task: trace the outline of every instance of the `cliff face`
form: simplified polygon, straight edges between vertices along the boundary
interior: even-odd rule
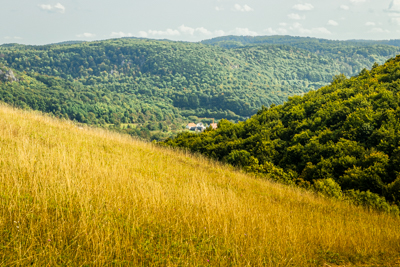
[[[7,81],[10,82],[15,82],[19,80],[15,77],[15,76],[12,70],[11,69],[5,70],[0,69],[0,81],[7,82]]]

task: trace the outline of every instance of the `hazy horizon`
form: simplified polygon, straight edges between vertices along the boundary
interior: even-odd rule
[[[12,42],[8,42],[0,43],[0,46],[3,45],[17,44],[24,45],[31,45],[36,46],[47,45],[60,44],[70,42],[97,42],[109,40],[120,39],[131,39],[129,38],[136,39],[151,40],[160,41],[183,42],[194,43],[198,43],[207,40],[220,37],[229,36],[241,36],[239,35],[225,35],[221,36],[218,36],[206,39],[203,39],[199,41],[193,41],[173,40],[165,38],[159,38],[137,37],[125,37],[113,38],[109,38],[94,40],[81,40],[77,39],[65,40],[61,40],[56,42],[41,44],[29,44],[21,42],[16,41]],[[395,40],[399,40],[400,38],[396,39],[342,39],[344,40],[338,39],[321,38],[315,37],[298,36],[292,35],[257,35],[261,37],[264,36],[282,36],[299,37],[308,38],[323,39],[333,41],[382,41]],[[246,35],[241,35],[244,36]]]
[[[400,0],[340,0],[334,1],[300,0],[276,1],[246,0],[177,0],[165,1],[159,0],[126,2],[121,0],[109,1],[79,0],[17,0],[3,3],[0,12],[0,22],[3,26],[0,30],[0,44],[13,43],[36,45],[55,43],[74,40],[90,41],[124,37],[143,37],[151,39],[168,39],[174,41],[187,41],[194,42],[215,37],[229,35],[259,36],[272,35],[284,35],[321,38],[333,40],[347,40],[354,39],[379,40],[400,39]]]

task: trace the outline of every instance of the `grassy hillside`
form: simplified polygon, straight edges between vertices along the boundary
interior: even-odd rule
[[[298,47],[294,45],[259,45],[230,49],[196,43],[187,43],[138,39],[118,39],[85,43],[39,46],[8,45],[0,47],[0,63],[51,86],[55,77],[61,79],[64,84],[70,83],[81,91],[86,92],[81,96],[71,96],[69,88],[61,92],[71,101],[84,101],[74,107],[76,116],[67,111],[63,103],[57,103],[56,108],[65,116],[85,123],[94,124],[104,121],[108,124],[143,124],[150,131],[168,132],[171,124],[176,125],[182,117],[185,121],[195,121],[199,118],[207,118],[241,120],[254,114],[262,105],[266,106],[283,103],[289,96],[300,95],[311,90],[319,88],[329,83],[334,75],[342,73],[348,76],[354,75],[375,62],[382,64],[389,58],[400,52],[400,48],[392,46],[356,45],[348,43],[324,43],[307,51],[309,44]],[[82,107],[82,105],[91,105],[93,101],[101,104],[101,108]],[[12,94],[7,88],[3,88],[8,94]],[[36,89],[38,96],[43,93]],[[167,114],[169,118],[164,118],[162,114]]]
[[[252,177],[201,157],[158,147],[105,131],[79,128],[68,122],[59,121],[40,115],[0,106],[0,266],[7,266],[196,266],[329,266],[337,265],[356,266],[396,266],[400,259],[400,220],[396,217],[363,209],[343,202],[318,197],[310,193]]]
[[[263,174],[283,170],[281,179],[307,187],[318,186],[322,183],[329,183],[326,179],[332,179],[337,183],[338,191],[346,191],[351,195],[357,194],[363,199],[368,191],[383,196],[390,201],[400,206],[400,55],[381,66],[375,65],[371,71],[364,70],[358,76],[348,79],[343,76],[337,76],[330,85],[304,95],[291,98],[283,105],[264,108],[246,122],[235,124],[224,121],[220,122],[218,131],[209,131],[199,135],[187,133],[167,142],[169,145],[189,148],[194,151],[243,167],[252,172]]]

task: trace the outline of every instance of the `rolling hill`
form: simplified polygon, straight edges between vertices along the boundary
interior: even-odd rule
[[[218,37],[202,41],[201,43],[212,45],[216,45],[228,48],[252,45],[275,44],[292,46],[305,49],[309,51],[315,52],[320,49],[325,50],[330,50],[335,47],[337,48],[349,46],[363,47],[372,47],[375,45],[387,46],[385,45],[400,47],[400,39],[384,40],[356,40],[358,39],[344,41],[324,39],[309,37],[284,36],[280,35],[268,36],[235,36],[230,36]]]
[[[148,138],[159,139],[180,131],[185,122],[201,120],[208,122],[213,118],[217,119],[244,120],[255,113],[263,106],[283,103],[290,96],[303,94],[328,84],[334,75],[343,73],[347,76],[352,76],[376,62],[381,65],[387,60],[400,52],[400,48],[395,46],[344,42],[321,42],[316,45],[300,42],[269,44],[264,43],[227,49],[222,47],[198,43],[189,43],[140,39],[117,39],[96,42],[70,43],[41,46],[28,46],[13,44],[0,46],[0,64],[24,77],[12,85],[0,81],[0,90],[1,100],[19,107],[37,109],[84,123],[99,125],[114,125],[118,128],[131,126],[126,132]],[[38,101],[47,103],[54,102],[53,106],[33,104]],[[35,86],[28,86],[23,80],[35,81]]]
[[[345,266],[396,266],[400,259],[400,237],[399,218],[332,199],[318,196],[313,193],[261,179],[236,171],[231,167],[185,152],[163,148],[138,141],[127,136],[87,127],[79,127],[68,121],[58,120],[36,113],[0,106],[0,265],[5,266],[191,266]]]

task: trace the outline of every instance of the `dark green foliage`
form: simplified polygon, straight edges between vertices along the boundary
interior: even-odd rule
[[[182,126],[189,121],[201,121],[209,123],[214,119],[244,120],[254,114],[262,105],[267,106],[283,103],[289,96],[301,94],[328,84],[334,75],[341,73],[350,76],[375,62],[382,63],[389,57],[400,51],[399,47],[360,45],[322,42],[314,51],[305,50],[306,46],[300,47],[281,45],[261,45],[229,49],[196,43],[187,43],[138,39],[118,39],[98,42],[68,42],[59,44],[42,46],[29,46],[10,44],[0,46],[0,63],[9,68],[19,71],[20,81],[12,84],[4,83],[0,84],[0,92],[2,101],[19,107],[39,110],[83,123],[103,125],[148,139],[160,140],[182,130]]]
[[[349,191],[345,191],[346,199],[351,201],[353,203],[367,207],[371,207],[378,210],[394,214],[395,215],[400,215],[400,211],[398,207],[389,205],[384,197],[381,197],[377,194],[372,193],[369,191],[364,192],[357,190],[347,190]]]
[[[246,170],[257,173],[271,173],[264,168],[266,163],[272,164],[286,173],[291,173],[292,181],[298,184],[341,199],[341,191],[356,190],[364,193],[356,194],[360,203],[369,203],[370,193],[385,198],[370,200],[374,203],[390,201],[400,205],[400,55],[381,66],[376,66],[370,71],[364,70],[356,77],[347,79],[343,76],[337,76],[330,85],[304,95],[292,97],[285,104],[259,110],[256,115],[244,122],[234,124],[224,120],[220,121],[218,129],[200,134],[182,134],[173,139],[167,140],[165,144],[178,147],[184,147],[242,167]]]
[[[89,43],[68,43],[61,45],[33,46],[11,45],[0,47],[0,62],[17,70],[57,77],[80,83],[85,86],[91,86],[93,91],[118,93],[153,106],[165,106],[169,109],[175,107],[183,117],[193,116],[219,119],[224,118],[236,120],[253,115],[262,105],[281,104],[290,96],[301,94],[328,84],[334,75],[342,73],[350,77],[376,61],[381,64],[388,58],[398,53],[400,49],[389,46],[358,46],[337,42],[334,47],[328,43],[320,45],[325,47],[308,51],[306,44],[301,47],[289,46],[265,45],[232,49],[227,50],[219,47],[199,44],[135,39],[119,39]]]
[[[321,179],[314,181],[313,189],[317,192],[323,195],[334,198],[338,199],[342,199],[343,193],[339,184],[335,182],[336,181],[331,178],[327,178],[329,179]]]

